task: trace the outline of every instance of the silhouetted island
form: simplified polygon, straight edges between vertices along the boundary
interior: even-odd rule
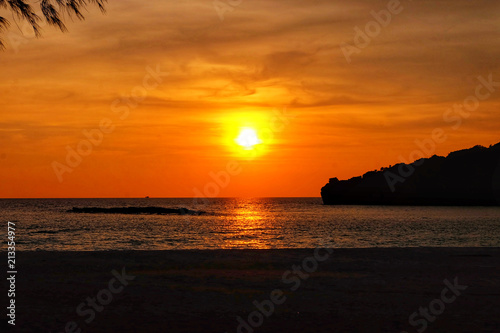
[[[424,158],[417,160],[410,164],[401,163],[376,171],[370,171],[361,176],[342,181],[333,177],[321,190],[321,194],[324,204],[330,205],[343,204],[378,205],[471,205],[500,206],[500,143],[487,148],[480,146],[452,152],[446,157],[435,155],[429,158]]]
[[[110,208],[92,207],[84,207],[82,208],[74,207],[66,212],[78,213],[117,214],[148,214],[163,215],[167,214],[190,215],[199,215],[204,212],[198,211],[190,210],[186,208],[175,208],[153,207],[114,207]]]

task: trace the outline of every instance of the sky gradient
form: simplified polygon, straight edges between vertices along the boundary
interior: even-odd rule
[[[215,197],[319,196],[320,188],[332,177],[343,179],[411,159],[419,148],[416,140],[429,142],[435,129],[442,129],[447,137],[441,142],[426,146],[425,156],[440,155],[479,144],[486,146],[500,142],[500,87],[484,85],[478,77],[500,83],[500,1],[401,1],[388,24],[371,33],[370,40],[347,60],[340,45],[355,45],[356,26],[363,32],[367,23],[375,20],[372,13],[387,9],[389,1],[284,1],[244,0],[220,16],[211,0],[162,1],[110,0],[105,15],[90,7],[85,21],[67,20],[68,34],[46,26],[41,39],[34,39],[21,21],[2,34],[7,49],[0,53],[0,198],[51,197],[192,197],[205,190],[215,176],[227,171],[230,178],[220,178]],[[253,151],[245,150],[234,142],[242,128],[254,128],[263,141]],[[89,142],[85,133],[93,133],[92,151],[67,163],[68,146],[76,151],[82,140]],[[480,93],[489,95],[470,111],[452,107],[475,95],[481,83]]]

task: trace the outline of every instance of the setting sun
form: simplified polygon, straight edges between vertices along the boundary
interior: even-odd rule
[[[240,132],[239,136],[236,139],[236,143],[241,146],[245,149],[248,150],[253,149],[253,147],[261,142],[258,137],[257,133],[254,129],[250,128],[243,128]]]

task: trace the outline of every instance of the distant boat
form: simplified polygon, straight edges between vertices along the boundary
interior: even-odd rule
[[[144,197],[147,198],[151,198],[148,196]]]

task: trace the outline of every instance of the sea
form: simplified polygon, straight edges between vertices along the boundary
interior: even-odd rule
[[[15,223],[16,250],[73,251],[147,250],[252,249],[311,248],[326,242],[331,246],[341,248],[393,247],[500,247],[500,207],[437,207],[393,206],[323,206],[321,198],[220,198],[203,200],[186,198],[152,198],[132,199],[0,199],[0,219],[4,226],[1,231],[4,247],[7,241],[7,221]],[[77,213],[67,212],[74,207],[144,207],[149,206],[201,210],[206,213],[198,215],[142,215]]]

